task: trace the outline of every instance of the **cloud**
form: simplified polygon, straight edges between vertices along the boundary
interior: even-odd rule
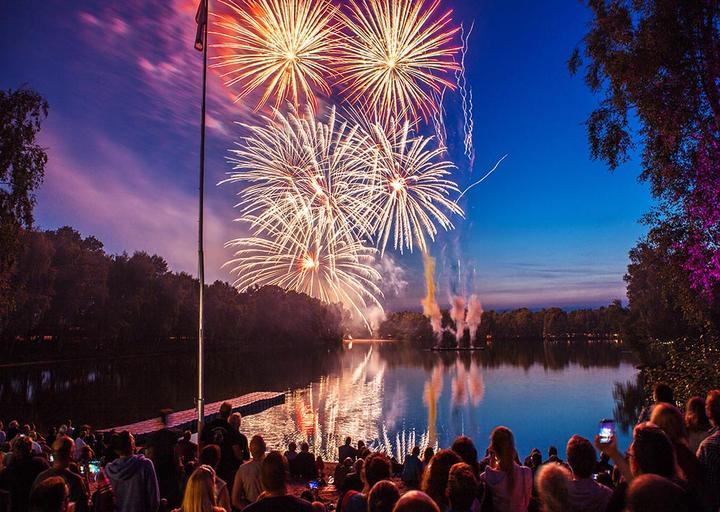
[[[46,131],[42,142],[48,149],[49,159],[45,182],[39,196],[37,216],[41,226],[49,229],[69,224],[85,235],[95,235],[105,243],[108,252],[116,252],[142,250],[160,255],[167,260],[171,269],[197,275],[197,198],[193,192],[184,190],[171,179],[151,173],[151,166],[131,151],[102,136],[96,136],[86,144],[92,151],[83,152],[82,158],[77,157],[58,135]],[[219,213],[219,208],[206,201],[205,218],[206,273],[208,282],[216,279],[229,280],[229,274],[221,268],[228,255],[223,245],[231,236],[231,230],[236,229],[229,220]]]
[[[405,269],[396,262],[392,255],[386,252],[375,265],[376,270],[381,274],[382,278],[381,282],[379,283],[381,290],[386,298],[390,298],[400,296],[404,293],[408,285],[405,275]]]

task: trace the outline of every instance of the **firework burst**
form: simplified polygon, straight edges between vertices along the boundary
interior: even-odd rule
[[[219,0],[237,17],[232,19],[220,16],[215,24],[219,29],[210,32],[220,38],[220,42],[212,45],[220,50],[220,54],[211,58],[216,62],[211,66],[220,69],[227,85],[240,87],[236,102],[256,90],[263,90],[256,108],[258,111],[273,96],[275,109],[288,99],[296,106],[308,102],[314,104],[316,100],[313,88],[330,95],[331,90],[326,78],[330,74],[329,61],[335,47],[332,22],[336,9],[325,0],[245,0],[239,5],[227,0]]]
[[[458,68],[453,57],[459,48],[451,44],[458,29],[451,27],[451,12],[436,15],[440,0],[433,0],[429,4],[424,0],[350,0],[347,12],[340,15],[346,29],[340,48],[337,69],[349,102],[362,101],[365,109],[377,111],[382,119],[405,116],[416,120],[419,114],[428,120],[437,107],[432,97],[432,91],[439,94],[444,87],[454,88],[454,83],[442,76]]]

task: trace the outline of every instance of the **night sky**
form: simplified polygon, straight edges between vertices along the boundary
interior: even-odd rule
[[[510,154],[491,177],[468,193],[467,220],[456,219],[457,231],[441,237],[431,251],[438,257],[441,306],[449,290],[479,294],[486,308],[599,305],[626,296],[622,278],[627,262],[627,252],[644,231],[637,219],[653,205],[646,185],[638,184],[639,164],[637,158],[611,174],[603,164],[590,159],[583,121],[597,102],[579,76],[571,77],[565,63],[584,33],[591,13],[576,0],[522,0],[446,0],[443,5],[454,10],[455,22],[475,23],[466,66],[474,100],[476,162],[471,170],[454,137],[450,149],[458,166],[458,181],[467,184],[483,175],[503,154]],[[48,98],[51,110],[40,137],[49,154],[46,178],[38,198],[36,221],[40,229],[71,225],[85,235],[96,235],[110,252],[144,250],[165,256],[173,270],[196,271],[196,212],[201,54],[193,49],[195,1],[28,0],[0,3],[0,87],[7,89],[26,84]],[[233,97],[214,71],[209,74],[209,96],[206,222],[207,279],[231,279],[221,265],[231,256],[222,243],[242,234],[233,207],[238,190],[232,185],[215,186],[229,169],[224,160],[228,147],[243,134],[234,121],[253,122],[252,105],[232,104]],[[418,307],[423,290],[419,255],[392,255],[385,263],[387,308]],[[462,127],[455,96],[448,99],[448,132],[453,135]]]

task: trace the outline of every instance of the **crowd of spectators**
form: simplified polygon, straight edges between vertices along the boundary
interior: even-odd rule
[[[370,450],[361,440],[354,447],[349,436],[339,448],[333,475],[325,475],[326,462],[312,454],[307,443],[290,443],[285,452],[268,451],[262,435],[252,435],[250,443],[240,430],[242,418],[223,403],[217,418],[206,425],[197,445],[189,431],[179,432],[167,427],[168,410],[161,413],[163,428],[153,433],[138,447],[131,432],[94,432],[90,426],[74,427],[70,421],[41,436],[33,426],[12,421],[5,427],[0,421],[0,512],[229,512],[241,510],[256,512],[496,512],[719,512],[720,507],[720,389],[688,401],[684,413],[675,405],[670,388],[661,384],[655,387],[654,403],[644,411],[624,454],[613,436],[606,443],[573,435],[568,441],[563,456],[554,445],[548,448],[546,460],[537,448],[521,461],[511,429],[500,425],[493,430],[482,458],[471,438],[459,436],[448,449],[438,449],[414,447],[401,464],[384,453]],[[318,489],[333,486],[338,500],[324,504]],[[295,496],[290,482],[306,484],[301,496]]]

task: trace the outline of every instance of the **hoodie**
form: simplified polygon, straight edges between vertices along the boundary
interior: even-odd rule
[[[526,511],[531,499],[533,482],[532,471],[527,467],[514,464],[514,482],[513,489],[508,489],[507,474],[503,471],[494,469],[488,465],[481,477],[491,490],[494,511],[503,512],[522,512]]]
[[[121,512],[156,512],[158,508],[160,499],[156,474],[152,462],[139,454],[128,457],[121,457],[108,464],[105,468],[105,472],[109,480],[116,499],[116,511]]]
[[[590,512],[601,512],[605,511],[612,495],[613,491],[589,478],[583,479],[572,480],[568,482],[568,488],[571,510],[575,511]]]

